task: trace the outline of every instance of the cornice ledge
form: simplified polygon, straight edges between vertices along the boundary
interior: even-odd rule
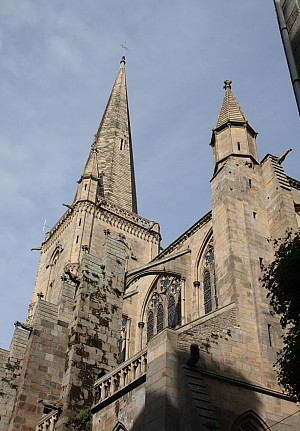
[[[106,210],[105,211],[117,216],[128,222],[128,221],[156,236],[160,239],[159,226],[157,222],[149,220],[133,212],[124,209],[104,199],[100,199],[96,205],[98,209]]]

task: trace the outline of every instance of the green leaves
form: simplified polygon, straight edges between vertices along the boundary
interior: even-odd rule
[[[92,429],[92,416],[91,411],[90,409],[86,409],[84,410],[83,410],[79,413],[74,421],[75,429],[77,431],[91,431]]]
[[[275,312],[280,316],[280,323],[282,327],[286,332],[283,338],[284,347],[278,354],[278,358],[275,364],[279,367],[278,380],[292,398],[296,400],[300,400],[300,369],[299,365],[300,351],[300,233],[294,234],[290,230],[287,234],[286,238],[274,241],[274,245],[278,248],[275,254],[275,259],[268,267],[264,269],[264,273],[261,279],[263,285],[268,291],[267,297],[270,299],[270,304]]]

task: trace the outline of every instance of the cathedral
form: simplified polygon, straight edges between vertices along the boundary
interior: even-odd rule
[[[288,229],[297,232],[300,226],[300,182],[286,175],[282,164],[288,152],[281,155],[268,154],[260,161],[258,157],[256,133],[234,95],[231,81],[225,81],[223,103],[210,139],[215,161],[211,181],[212,209],[161,252],[159,224],[138,214],[126,79],[124,56],[78,184],[76,195],[64,214],[46,235],[41,247],[39,268],[26,322],[16,321],[10,350],[0,349],[0,431],[69,431],[74,430],[113,431],[266,431],[296,431],[300,429],[299,407],[278,386],[273,364],[281,344],[281,330],[278,317],[271,314],[266,292],[261,284],[262,269],[274,259],[273,239],[282,238]]]

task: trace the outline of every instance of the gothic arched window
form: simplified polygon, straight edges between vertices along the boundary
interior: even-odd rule
[[[212,300],[211,281],[211,275],[209,271],[207,270],[205,270],[203,275],[203,279],[204,299],[204,304],[205,314],[210,313],[208,312],[212,311]]]
[[[158,306],[157,311],[157,333],[158,333],[163,330],[164,326],[164,310],[163,305],[161,302]]]
[[[177,300],[176,309],[176,325],[181,325],[181,297],[181,293],[179,293],[178,302]]]
[[[235,422],[231,428],[231,431],[265,431],[269,429],[262,419],[253,411],[250,410],[242,414]]]
[[[148,341],[153,337],[154,333],[154,315],[153,311],[150,310],[148,314],[147,327],[147,341]]]
[[[202,287],[203,303],[204,313],[206,314],[218,308],[218,300],[216,279],[215,268],[215,261],[213,243],[213,239],[211,239],[208,244],[205,251],[202,261],[202,278]]]
[[[163,330],[167,326],[174,329],[179,324],[181,324],[181,279],[177,276],[166,275],[157,279],[152,290],[152,294],[149,299],[146,309],[147,331],[147,342],[156,334]]]
[[[113,431],[127,431],[125,427],[122,423],[118,422],[113,429]]]
[[[176,325],[176,310],[175,299],[173,295],[169,297],[168,306],[168,325],[170,328],[174,328]]]
[[[122,316],[122,320],[121,335],[119,341],[119,361],[117,362],[121,363],[125,361],[126,357],[126,345],[128,318],[129,317],[124,315]]]

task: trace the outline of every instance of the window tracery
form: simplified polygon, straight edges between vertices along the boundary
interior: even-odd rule
[[[231,429],[231,431],[265,431],[269,429],[262,419],[255,412],[250,410],[244,413],[236,420]]]
[[[166,327],[174,328],[180,324],[181,324],[181,280],[179,277],[171,276],[163,276],[158,279],[155,284],[146,308],[147,318],[147,342],[152,338],[154,334],[158,333]]]
[[[148,313],[147,326],[147,341],[148,341],[153,337],[154,333],[154,314],[152,310],[151,309]]]
[[[203,288],[203,298],[204,310],[205,314],[206,314],[218,308],[218,300],[216,283],[215,264],[213,242],[212,238],[207,247],[206,251],[204,255],[203,264],[202,274]]]
[[[163,330],[164,324],[164,311],[163,304],[161,303],[158,304],[157,313],[157,333]]]
[[[212,311],[212,301],[211,282],[211,275],[209,271],[207,270],[204,271],[203,280],[203,288],[204,300],[204,304],[205,314],[206,314]]]
[[[174,296],[170,296],[169,298],[168,305],[168,326],[172,328],[176,326],[176,309]]]

